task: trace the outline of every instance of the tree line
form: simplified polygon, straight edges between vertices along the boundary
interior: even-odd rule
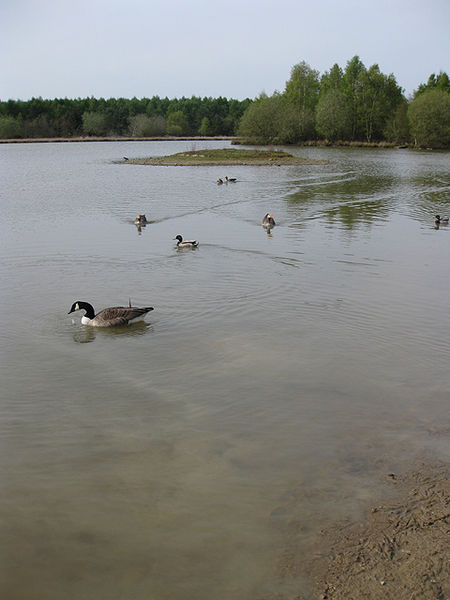
[[[273,143],[296,144],[311,140],[326,140],[330,142],[361,142],[368,143],[387,142],[439,148],[450,147],[450,82],[447,73],[431,74],[426,84],[420,85],[410,100],[405,97],[393,74],[384,75],[376,64],[367,69],[356,55],[347,64],[344,70],[337,63],[321,76],[305,62],[295,65],[282,93],[276,92],[271,96],[261,94],[245,112],[239,124],[238,133],[244,139],[265,144]]]
[[[30,138],[96,136],[126,136],[139,137],[178,136],[231,136],[235,134],[239,121],[246,109],[251,103],[250,99],[238,100],[221,97],[217,98],[199,97],[172,99],[155,96],[151,98],[133,99],[118,98],[52,99],[33,98],[29,101],[11,100],[0,102],[0,138]]]
[[[439,148],[450,148],[450,82],[447,73],[432,74],[426,83],[421,84],[411,98],[407,99],[393,74],[384,75],[376,63],[367,69],[358,56],[354,56],[343,69],[337,64],[321,75],[304,61],[294,65],[283,92],[276,92],[270,96],[263,93],[256,99],[235,100],[223,98],[192,98],[171,99],[158,97],[137,99],[113,98],[58,99],[48,100],[33,97],[30,101],[12,100],[0,102],[0,138],[107,136],[153,137],[166,136],[238,136],[249,143],[260,144],[297,144],[309,141],[372,143],[385,142]]]

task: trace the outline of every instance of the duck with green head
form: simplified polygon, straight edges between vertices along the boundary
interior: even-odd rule
[[[172,239],[177,240],[177,247],[180,248],[194,248],[198,247],[199,243],[197,240],[183,240],[182,236],[181,235],[177,235]]]
[[[448,225],[449,223],[449,217],[447,216],[441,217],[440,215],[436,215],[435,218],[435,224],[438,225]]]

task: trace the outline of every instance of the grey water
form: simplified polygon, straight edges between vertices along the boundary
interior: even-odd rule
[[[301,573],[282,574],[279,563],[292,522],[298,524],[295,545],[300,560],[311,551],[325,522],[357,517],[379,490],[386,473],[402,469],[416,460],[448,460],[448,408],[450,396],[450,226],[434,227],[434,215],[450,213],[450,154],[392,149],[297,148],[295,154],[324,161],[313,165],[253,167],[160,167],[127,165],[121,158],[160,155],[186,150],[228,146],[230,142],[181,142],[0,144],[1,359],[0,418],[0,597],[10,600],[110,599],[157,600],[258,600],[295,593],[308,597],[310,582]],[[105,331],[80,325],[81,313],[67,314],[74,300],[86,300],[97,309],[129,303],[155,307],[144,323]],[[178,250],[173,239],[177,234],[200,241],[198,249]],[[269,233],[260,226],[265,212],[272,212],[278,225]],[[142,212],[153,222],[138,231],[132,220]],[[236,176],[237,183],[217,186],[216,179]]]

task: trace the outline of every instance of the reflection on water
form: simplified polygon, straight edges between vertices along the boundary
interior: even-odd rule
[[[299,190],[289,195],[289,201],[297,204],[302,203],[311,213],[314,209],[314,218],[323,218],[331,225],[340,224],[349,230],[360,224],[368,225],[381,220],[387,220],[390,214],[395,208],[396,203],[392,193],[394,183],[392,177],[359,176],[353,173],[351,178],[314,183],[314,193],[311,194],[310,184]]]
[[[325,164],[282,167],[237,167],[232,171],[239,183],[218,186],[216,167],[151,167],[123,164],[122,157],[169,154],[191,148],[191,142],[2,145],[1,293],[6,318],[2,321],[0,499],[2,546],[0,561],[0,596],[7,598],[78,599],[82,597],[186,600],[310,597],[308,577],[300,572],[280,573],[280,549],[293,546],[299,557],[311,552],[324,521],[354,516],[377,495],[384,473],[399,471],[418,456],[448,459],[448,448],[443,442],[450,390],[447,375],[450,353],[450,279],[445,275],[450,227],[435,226],[435,214],[449,215],[450,172],[448,154],[396,150],[298,149],[293,152],[325,160]],[[151,321],[113,329],[98,329],[73,323],[66,309],[77,297],[89,297],[95,306],[133,304],[155,306]],[[198,250],[178,251],[172,239],[177,233],[200,242]],[[277,227],[265,233],[260,219],[269,211],[276,216]],[[145,210],[152,225],[134,226],[134,218]],[[17,221],[17,214],[27,214],[31,228]],[[228,142],[207,142],[208,147],[224,147]]]
[[[127,325],[108,328],[101,327],[101,328],[82,325],[81,324],[73,334],[73,339],[78,343],[88,343],[94,341],[97,335],[100,335],[112,337],[119,337],[121,336],[130,337],[142,335],[151,330],[152,325],[147,322],[141,321]]]

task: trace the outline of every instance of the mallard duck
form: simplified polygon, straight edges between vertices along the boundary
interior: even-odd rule
[[[269,213],[265,213],[267,214],[263,217],[262,223],[262,226],[267,228],[271,228],[275,226],[276,224],[273,215]]]
[[[138,215],[135,220],[134,223],[136,225],[144,226],[150,222],[146,219],[146,215],[144,214],[142,215]]]
[[[154,310],[153,307],[134,307],[130,306],[126,307],[113,307],[105,308],[96,315],[93,306],[89,303],[82,301],[76,301],[72,306],[68,314],[80,310],[84,310],[85,312],[81,319],[81,323],[85,325],[100,327],[105,327],[125,325],[132,322],[143,319],[148,312]]]
[[[449,217],[447,216],[441,218],[440,215],[436,215],[435,218],[435,224],[438,225],[447,225],[449,222]]]
[[[182,248],[194,248],[198,246],[199,245],[198,241],[194,240],[183,240],[182,236],[181,235],[177,235],[172,239],[177,240],[177,247]]]
[[[236,182],[238,180],[235,178],[228,178],[228,176],[225,177],[227,183],[231,182],[232,183]]]

